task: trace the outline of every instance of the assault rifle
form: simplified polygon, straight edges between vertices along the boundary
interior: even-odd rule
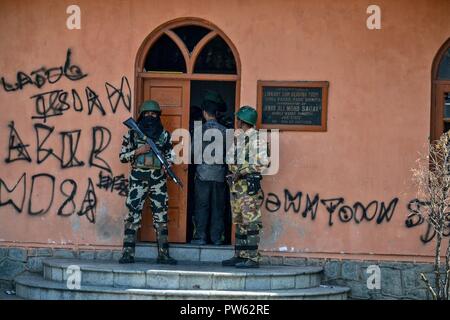
[[[183,186],[182,182],[175,174],[170,167],[169,163],[167,161],[161,153],[152,139],[146,136],[141,130],[134,119],[130,117],[130,118],[123,122],[124,125],[138,134],[140,138],[146,140],[146,142],[150,145],[151,149],[161,163],[165,170],[172,180],[182,188],[183,188]]]

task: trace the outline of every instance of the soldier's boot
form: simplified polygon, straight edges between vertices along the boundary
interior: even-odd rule
[[[170,258],[169,252],[168,237],[168,233],[167,224],[158,224],[156,227],[157,242],[158,252],[157,263],[160,264],[168,264],[173,265],[177,264],[177,261],[171,257]]]
[[[246,259],[242,257],[242,252],[241,248],[246,245],[247,236],[245,232],[245,229],[240,224],[236,224],[235,235],[235,242],[236,240],[235,249],[235,254],[232,258],[225,260],[222,261],[222,266],[235,266],[237,263],[244,262]]]
[[[134,263],[135,262],[134,258],[135,250],[136,235],[136,231],[131,229],[125,229],[124,239],[123,246],[122,256],[119,260],[119,263],[124,264],[130,263]]]
[[[258,249],[260,240],[260,234],[261,224],[252,222],[254,223],[250,223],[246,226],[247,232],[246,231],[247,239],[247,243],[245,247],[245,252],[243,255],[247,257],[245,260],[236,264],[235,267],[244,269],[247,268],[259,268],[259,264],[260,256]]]
[[[259,262],[254,260],[248,259],[244,259],[246,260],[235,264],[236,269],[237,268],[243,269],[252,268],[259,268]]]
[[[135,262],[134,258],[135,257],[130,254],[131,253],[123,252],[122,256],[119,260],[119,263],[122,264],[134,263]]]

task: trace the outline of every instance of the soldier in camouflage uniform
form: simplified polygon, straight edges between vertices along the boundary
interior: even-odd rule
[[[222,261],[222,265],[227,266],[234,266],[238,268],[255,268],[259,267],[260,255],[258,249],[260,238],[260,231],[262,227],[261,213],[260,208],[263,197],[260,181],[262,179],[261,172],[268,167],[267,146],[261,138],[258,132],[254,127],[256,123],[257,115],[256,111],[252,107],[244,106],[237,113],[237,125],[239,129],[235,135],[235,142],[236,150],[230,149],[227,155],[227,164],[233,159],[232,164],[229,164],[229,171],[232,173],[226,177],[230,187],[232,216],[235,227],[235,256],[230,259]],[[243,142],[240,146],[239,141]]]
[[[166,174],[160,162],[151,150],[149,145],[130,129],[123,139],[122,147],[119,158],[122,163],[132,163],[132,169],[129,178],[128,195],[126,201],[126,205],[129,211],[125,219],[123,253],[119,263],[133,263],[137,231],[141,227],[142,211],[146,198],[150,197],[150,205],[153,216],[153,225],[156,231],[158,250],[157,262],[164,264],[176,264],[176,260],[169,256],[168,245],[168,228],[167,224],[168,198]],[[160,118],[161,112],[160,106],[156,101],[148,100],[142,104],[137,124],[144,134],[152,139],[170,164],[172,164],[174,156],[170,133],[163,128]]]

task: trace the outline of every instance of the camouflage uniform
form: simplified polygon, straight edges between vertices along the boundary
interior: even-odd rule
[[[157,234],[159,255],[167,253],[168,247],[168,229],[167,225],[168,197],[166,175],[159,161],[154,155],[152,151],[135,158],[134,151],[147,142],[139,138],[137,134],[130,130],[123,138],[122,148],[120,154],[120,161],[124,163],[132,162],[132,168],[129,179],[129,187],[126,205],[129,211],[125,219],[125,230],[123,252],[128,254],[132,257],[134,257],[137,230],[141,227],[142,211],[146,198],[150,197],[150,205],[153,217],[153,225]],[[171,134],[164,129],[158,140],[154,141],[158,148],[170,164],[173,163],[174,154],[172,149]]]
[[[229,160],[231,155],[234,159],[234,164],[229,165],[230,172],[234,174],[240,174],[241,176],[238,180],[234,182],[230,188],[231,198],[231,205],[233,222],[236,226],[235,234],[236,242],[236,257],[252,260],[259,263],[260,257],[258,249],[260,238],[260,231],[262,228],[262,224],[260,207],[263,199],[263,193],[260,188],[255,194],[249,194],[247,178],[245,177],[251,174],[260,173],[268,166],[267,147],[260,137],[258,131],[252,128],[243,133],[245,136],[245,146],[242,148],[237,148],[237,154],[230,155],[231,149],[227,156]],[[239,162],[240,159],[244,160]]]

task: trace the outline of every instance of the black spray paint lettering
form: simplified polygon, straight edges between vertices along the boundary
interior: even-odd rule
[[[47,213],[50,209],[53,203],[54,197],[55,177],[49,174],[41,173],[42,174],[37,174],[32,177],[31,187],[29,199],[28,210],[29,215],[41,215]],[[41,199],[44,199],[44,195],[51,195],[48,199],[48,205],[36,210],[33,207],[33,203],[35,202],[34,197]]]
[[[60,132],[62,139],[62,146],[61,167],[65,169],[68,168],[84,166],[84,162],[77,159],[76,154],[78,147],[81,134],[81,129],[76,130],[64,132]]]
[[[16,211],[16,212],[21,213],[23,209],[25,201],[26,191],[26,175],[25,173],[21,176],[13,187],[9,188],[7,184],[0,178],[0,207],[6,206],[8,205],[12,205]],[[16,194],[20,197],[17,199],[13,199]]]
[[[62,204],[58,210],[57,215],[64,216],[70,216],[75,213],[76,209],[76,205],[74,200],[77,190],[77,185],[75,181],[71,179],[67,179],[62,182],[60,186],[60,193],[66,197],[66,199]],[[72,208],[72,210],[68,212],[64,211],[69,204]],[[64,189],[65,185],[69,185],[70,189],[67,193]]]
[[[7,163],[11,163],[11,162],[23,160],[24,161],[31,162],[32,160],[27,150],[28,144],[24,144],[18,133],[15,128],[14,122],[12,120],[9,125],[10,131],[9,135],[8,154],[8,158],[4,160]]]
[[[317,213],[319,201],[323,205],[329,214],[328,225],[332,227],[333,223],[335,212],[340,222],[345,223],[352,221],[359,223],[364,220],[371,221],[376,218],[376,224],[382,224],[384,221],[389,222],[392,218],[399,200],[398,198],[392,199],[387,206],[384,201],[371,201],[366,207],[360,202],[355,202],[353,206],[346,205],[344,197],[338,197],[327,199],[320,199],[319,194],[312,197],[307,193],[304,209],[301,215],[305,219],[310,213],[311,220],[315,220]],[[301,211],[302,205],[303,193],[299,191],[293,195],[288,189],[284,189],[284,206],[276,193],[269,193],[265,199],[265,207],[268,211],[273,213],[278,211],[283,207],[285,213],[292,211],[297,214]]]
[[[32,119],[42,119],[45,123],[48,118],[63,115],[65,111],[70,110],[70,105],[67,101],[68,93],[62,90],[53,90],[55,91],[46,92],[34,95],[30,98],[35,100],[35,106],[36,116],[32,116]],[[73,107],[75,110],[75,103],[76,99],[73,94]],[[78,99],[79,97],[77,93]]]
[[[112,174],[112,170],[110,166],[104,159],[99,157],[100,154],[106,150],[109,145],[111,141],[111,134],[110,130],[105,127],[97,126],[92,129],[92,139],[93,143],[92,148],[89,159],[90,166],[93,166],[107,171]]]
[[[422,201],[418,199],[413,199],[408,203],[407,208],[409,212],[410,212],[406,221],[405,222],[406,227],[408,228],[412,228],[420,225],[424,223],[426,221],[420,213],[422,210],[422,208],[425,208],[431,203],[429,202]]]
[[[381,224],[385,219],[387,221],[385,222],[390,222],[394,213],[394,212],[399,200],[398,198],[394,198],[389,204],[386,208],[386,206],[385,202],[381,202],[381,207],[378,215],[376,221],[377,224]]]
[[[313,200],[311,200],[308,193],[306,196],[306,204],[305,209],[302,214],[303,217],[306,218],[309,212],[310,214],[311,212],[311,219],[314,220],[316,216],[319,202],[319,195],[317,194],[315,195]]]
[[[95,217],[97,205],[97,198],[92,180],[88,177],[88,185],[78,213],[76,209],[75,198],[78,189],[76,181],[72,179],[65,179],[60,185],[60,192],[65,198],[56,211],[58,216],[67,217],[72,215],[76,212],[80,216],[85,216],[91,223],[95,223]],[[39,173],[31,176],[31,186],[28,196],[28,214],[32,216],[41,216],[53,211],[50,209],[54,206],[56,179],[55,176],[47,173]],[[22,213],[27,194],[27,176],[24,172],[12,188],[1,178],[0,179],[0,207],[11,205],[17,213]],[[41,204],[38,208],[36,203]]]
[[[126,197],[128,193],[128,180],[125,176],[124,174],[118,175],[120,176],[104,175],[102,170],[99,173],[99,180],[96,186],[100,189],[103,189],[112,192],[117,191],[118,195]]]
[[[26,85],[33,85],[38,88],[42,88],[46,82],[53,84],[59,81],[63,76],[72,81],[76,81],[84,78],[88,75],[83,72],[79,66],[71,62],[71,56],[72,54],[71,49],[67,49],[66,58],[64,65],[59,67],[46,68],[44,67],[34,70],[29,75],[22,71],[18,71],[16,77],[16,83],[12,84],[5,79],[5,77],[1,77],[2,88],[7,92],[12,92],[23,89]]]
[[[285,200],[284,211],[287,212],[289,211],[291,207],[295,213],[299,213],[300,209],[301,200],[302,196],[302,192],[297,192],[295,196],[291,196],[293,195],[288,191],[290,190],[285,189],[284,193],[285,195]],[[295,201],[298,199],[297,206],[295,202]]]
[[[281,202],[277,195],[275,193],[269,192],[265,198],[265,206],[266,210],[272,213],[277,212],[281,207]]]
[[[34,125],[36,136],[36,146],[37,164],[43,163],[48,157],[52,156],[58,160],[62,165],[62,159],[55,154],[53,148],[48,148],[44,147],[48,139],[52,134],[55,128],[54,126],[50,127],[43,124],[36,124]],[[41,155],[44,154],[44,156]]]
[[[52,147],[57,143],[49,139],[54,133],[56,127],[38,123],[34,125],[36,140],[36,163],[41,164],[50,157],[56,159],[60,164],[61,169],[66,169],[85,166],[85,162],[79,159],[77,155],[82,133],[81,129],[59,132],[61,139],[61,155],[57,154]],[[111,132],[108,128],[100,126],[96,126],[92,128],[92,135],[91,150],[89,156],[89,165],[112,173],[111,167],[105,159],[100,156],[110,145],[112,136]],[[10,132],[9,155],[5,162],[8,163],[18,160],[25,160],[31,163],[32,159],[26,149],[29,145],[24,143],[20,137],[18,131],[14,128],[14,124],[10,123]]]
[[[98,109],[103,116],[107,115],[106,114],[106,113],[101,102],[97,93],[87,86],[85,90],[88,104],[88,114],[91,115],[94,109],[94,108]]]
[[[121,81],[121,85],[120,88],[117,88],[111,84],[106,81],[105,86],[107,93],[109,102],[113,113],[115,113],[120,103],[130,112],[131,110],[131,89],[127,78],[124,76]]]
[[[364,220],[369,221],[371,221],[375,218],[378,211],[379,202],[375,200],[371,202],[366,206],[360,202],[356,202],[353,206],[353,207],[355,214],[355,222],[358,223]],[[362,212],[361,213],[361,217],[359,219],[358,216],[358,211]]]
[[[94,186],[92,181],[91,178],[88,178],[88,188],[87,190],[79,212],[77,213],[80,217],[81,216],[85,215],[88,220],[92,223],[95,223],[95,218],[97,203],[97,198],[95,192]]]
[[[71,109],[77,112],[82,112],[84,109],[83,101],[76,89],[72,89],[70,93],[68,91],[60,90],[54,90],[33,95],[30,99],[34,100],[34,110],[35,114],[30,118],[40,120],[42,120],[45,124],[49,118],[61,116]],[[131,112],[131,90],[128,81],[126,77],[122,77],[122,83],[120,88],[115,87],[109,83],[105,83],[109,103],[111,107],[111,111],[115,114],[120,105],[123,105],[128,112]],[[85,87],[85,98],[87,105],[87,111],[88,115],[92,115],[94,112],[105,116],[107,113],[97,92],[89,87]]]
[[[326,208],[329,214],[329,218],[328,222],[329,226],[333,226],[333,215],[336,211],[340,222],[346,223],[352,221],[358,224],[363,221],[371,221],[377,216],[376,223],[380,224],[384,221],[389,222],[394,214],[396,206],[397,206],[399,199],[395,198],[390,201],[387,207],[384,201],[378,201],[376,200],[372,201],[366,206],[360,202],[356,202],[351,206],[344,204],[345,200],[342,196],[338,198],[324,199],[320,201]],[[372,216],[369,215],[372,209]],[[357,215],[359,211],[361,215]]]
[[[419,199],[413,199],[408,203],[407,207],[409,214],[405,222],[405,226],[408,228],[413,228],[422,225],[423,223],[427,223],[427,227],[424,234],[420,236],[421,241],[425,244],[433,240],[436,235],[436,232],[432,225],[426,221],[424,217],[420,214],[427,210],[430,203],[429,201],[423,201]],[[446,237],[450,236],[450,221],[444,229],[443,235]],[[447,216],[450,216],[450,213],[447,213]]]
[[[344,198],[332,198],[334,199],[321,200],[321,202],[326,208],[326,209],[329,214],[329,220],[328,225],[331,226],[333,225],[332,216],[336,209],[344,202]]]

